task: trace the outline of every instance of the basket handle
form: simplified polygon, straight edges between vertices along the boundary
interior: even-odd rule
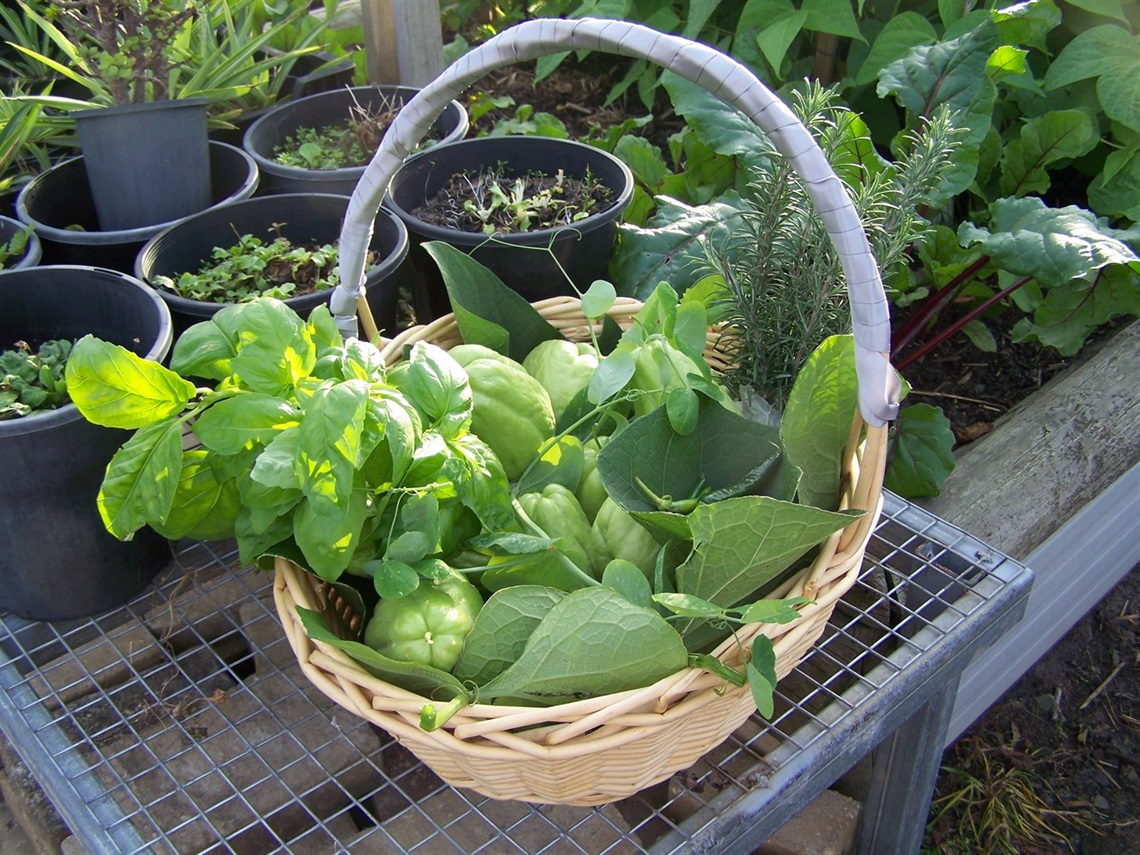
[[[510,27],[460,58],[404,105],[389,128],[351,196],[340,238],[341,282],[331,296],[331,309],[341,329],[356,335],[356,311],[363,295],[364,260],[375,218],[394,174],[449,103],[491,70],[553,53],[574,50],[602,51],[649,60],[705,88],[755,121],[801,177],[838,253],[847,282],[855,343],[860,412],[866,422],[879,427],[897,416],[901,384],[889,361],[890,339],[889,309],[879,270],[850,197],[806,127],[747,67],[712,47],[621,20],[583,18],[579,19],[536,19]]]

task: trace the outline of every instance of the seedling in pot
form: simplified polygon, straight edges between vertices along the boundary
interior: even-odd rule
[[[25,341],[16,342],[14,348],[0,353],[0,420],[12,419],[58,408],[69,403],[65,378],[65,368],[73,343],[66,339],[45,341],[36,351]]]
[[[155,276],[152,283],[182,297],[200,302],[229,303],[247,302],[262,296],[286,299],[332,288],[339,282],[338,251],[334,244],[296,246],[281,234],[282,223],[275,223],[269,233],[277,236],[268,242],[252,234],[242,234],[233,246],[215,248],[211,260],[195,271],[184,272],[176,279],[169,276]]]
[[[613,203],[613,192],[588,172],[582,180],[567,176],[561,168],[552,176],[536,172],[512,178],[501,163],[497,167],[482,169],[474,178],[464,173],[457,173],[430,199],[413,211],[414,215],[428,223],[460,231],[487,234],[526,232],[570,225],[604,209]]]
[[[286,138],[285,142],[274,149],[274,161],[282,165],[310,169],[333,169],[362,166],[369,162],[388,126],[398,113],[402,103],[383,98],[379,107],[371,108],[357,103],[350,109],[350,119],[339,123],[319,128],[304,126]]]

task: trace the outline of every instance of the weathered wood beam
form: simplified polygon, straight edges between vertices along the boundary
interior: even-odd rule
[[[442,33],[439,0],[361,0],[361,7],[369,81],[373,83],[394,84],[421,87],[433,80],[443,70]]]

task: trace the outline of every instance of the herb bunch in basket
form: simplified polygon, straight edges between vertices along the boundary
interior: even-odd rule
[[[434,243],[428,248],[449,271],[462,341],[389,343],[384,352],[364,340],[343,341],[323,306],[305,321],[271,298],[229,307],[179,337],[168,369],[93,338],[79,341],[68,364],[68,383],[77,406],[91,422],[137,430],[112,461],[98,501],[108,530],[124,539],[145,524],[172,538],[236,536],[243,561],[284,556],[329,585],[359,618],[348,634],[317,610],[301,609],[307,634],[345,652],[374,676],[425,696],[420,725],[432,730],[472,701],[547,706],[644,687],[692,665],[738,686],[748,681],[758,707],[770,713],[777,674],[768,636],[739,633],[742,626],[795,621],[811,599],[780,585],[822,543],[863,515],[864,509],[841,508],[842,461],[856,404],[851,339],[830,338],[807,363],[779,425],[746,417],[709,366],[721,358],[710,343],[708,306],[697,288],[681,299],[665,285],[643,304],[615,299],[612,286],[599,282],[572,307],[581,317],[568,337],[457,249]],[[182,429],[188,422],[200,445],[183,451]]]

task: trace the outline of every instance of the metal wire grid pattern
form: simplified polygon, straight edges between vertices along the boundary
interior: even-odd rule
[[[823,735],[863,707],[1025,569],[950,525],[889,494],[860,579],[838,608],[817,647],[777,689],[777,711],[769,724],[755,717],[693,767],[627,800],[593,809],[495,801],[447,786],[386,734],[335,705],[303,678],[273,611],[270,574],[238,566],[236,553],[217,544],[187,544],[151,593],[99,619],[48,624],[0,616],[0,724],[78,836],[95,852],[258,852],[580,853],[681,852],[716,837],[718,821],[748,797],[762,796],[781,768],[808,755]]]

